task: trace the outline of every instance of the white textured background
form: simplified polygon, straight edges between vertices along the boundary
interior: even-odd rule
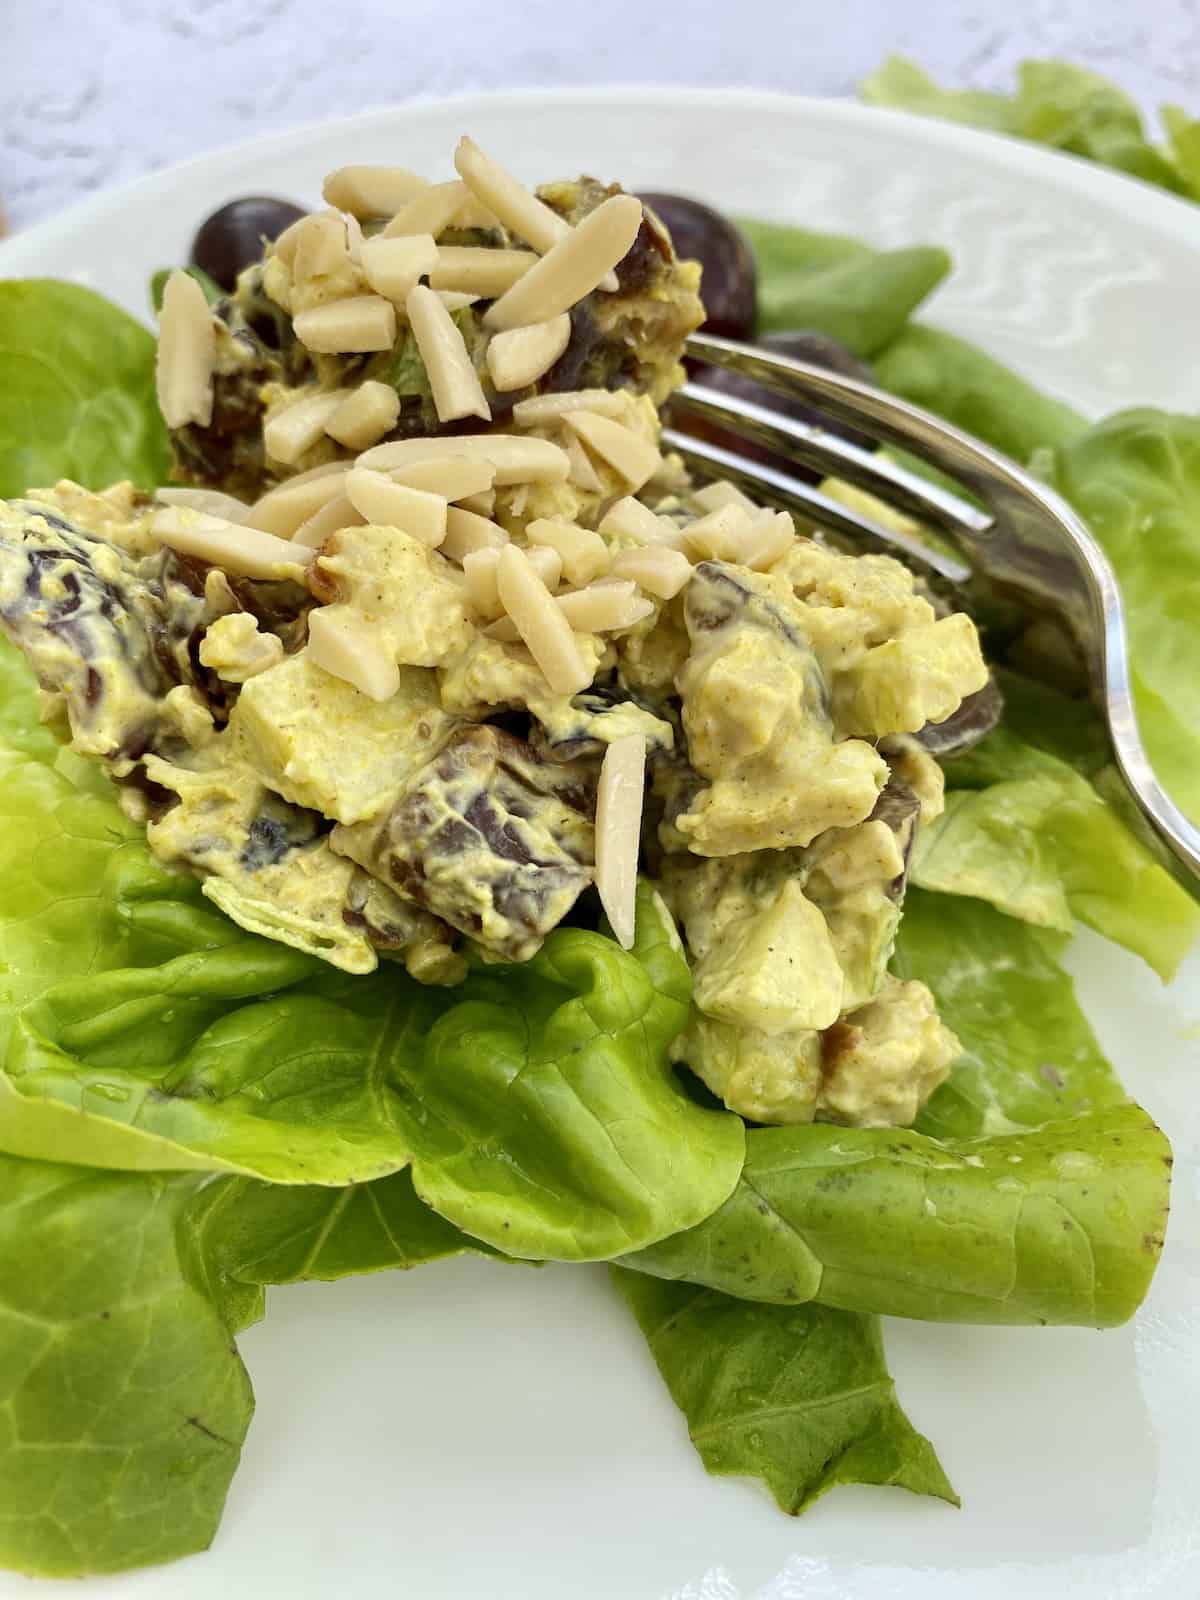
[[[956,85],[1006,87],[1015,63],[1027,55],[1062,55],[1111,74],[1150,108],[1167,99],[1200,101],[1200,0],[780,0],[349,0],[0,0],[0,193],[15,228],[58,210],[95,189],[261,131],[424,96],[470,90],[568,83],[664,82],[750,86],[828,95],[847,95],[890,49],[904,50]]]

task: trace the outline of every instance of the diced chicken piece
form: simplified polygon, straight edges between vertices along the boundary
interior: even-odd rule
[[[692,765],[710,784],[675,825],[697,855],[725,855],[756,849],[806,845],[823,830],[866,820],[886,779],[887,768],[873,748],[856,740],[835,743],[826,682],[796,614],[802,609],[779,579],[712,562],[701,563],[686,590],[683,610],[692,649],[678,679]]]
[[[312,663],[303,651],[246,682],[229,721],[241,754],[263,782],[296,803],[348,824],[381,814],[392,802],[404,780],[425,762],[449,733],[453,723],[439,707],[436,680],[431,672],[415,668],[401,669],[399,690],[384,702],[376,701]]]
[[[957,1036],[939,1020],[930,990],[921,982],[889,979],[879,996],[829,1029],[823,1040],[822,1078],[817,1113],[823,1119],[863,1126],[910,1126],[923,1104],[948,1075],[962,1048]]]

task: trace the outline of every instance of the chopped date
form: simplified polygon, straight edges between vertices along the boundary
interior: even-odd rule
[[[535,954],[546,934],[560,921],[592,878],[594,797],[585,776],[566,766],[539,759],[528,745],[497,728],[484,725],[461,727],[432,761],[410,778],[392,810],[382,821],[335,828],[332,845],[407,899],[429,911],[500,957],[520,961]]]

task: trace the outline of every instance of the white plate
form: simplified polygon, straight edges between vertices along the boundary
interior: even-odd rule
[[[1136,1324],[1118,1331],[974,1329],[894,1322],[886,1329],[891,1363],[914,1422],[932,1437],[965,1503],[961,1512],[891,1490],[839,1489],[793,1523],[749,1484],[706,1478],[645,1350],[597,1268],[515,1271],[473,1260],[271,1293],[268,1319],[241,1341],[258,1396],[258,1413],[213,1551],[168,1569],[70,1586],[78,1600],[361,1600],[404,1594],[427,1600],[652,1600],[836,1600],[1058,1600],[1195,1595],[1200,1581],[1200,956],[1168,993],[1136,962],[1093,938],[1079,939],[1071,958],[1085,1005],[1128,1085],[1174,1137],[1177,1159],[1174,1213],[1162,1270]],[[0,275],[45,274],[86,280],[144,314],[149,270],[181,260],[198,219],[237,193],[273,191],[313,200],[323,171],[350,161],[396,161],[429,173],[446,172],[457,135],[468,130],[529,179],[590,170],[637,187],[687,191],[730,210],[860,235],[880,244],[945,243],[957,263],[931,314],[1083,408],[1097,412],[1144,401],[1200,410],[1200,365],[1191,342],[1200,269],[1200,212],[1133,182],[999,138],[855,106],[754,93],[666,90],[516,94],[413,106],[272,138],[196,161],[95,200],[0,247]],[[26,1581],[0,1575],[0,1600],[37,1593]]]

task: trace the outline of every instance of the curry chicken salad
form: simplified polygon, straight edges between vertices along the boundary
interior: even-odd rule
[[[158,860],[202,878],[204,893],[235,923],[359,975],[393,959],[424,985],[456,985],[474,962],[526,962],[564,917],[589,918],[593,886],[617,940],[632,944],[637,875],[651,880],[677,923],[694,976],[694,1005],[672,1053],[732,1109],[759,1123],[910,1124],[959,1051],[924,984],[888,975],[915,835],[943,806],[935,731],[989,681],[973,620],[946,609],[896,560],[847,554],[725,482],[697,483],[659,444],[659,409],[682,380],[682,341],[703,320],[697,265],[678,259],[658,218],[634,197],[586,178],[529,191],[464,138],[454,181],[430,184],[396,168],[346,167],[325,181],[326,210],[295,222],[214,306],[191,275],[172,274],[162,304],[158,382],[180,486],[150,496],[123,483],[96,495],[66,481],[0,506],[0,621],[35,669],[46,719],[60,723],[76,751],[105,763]]]

